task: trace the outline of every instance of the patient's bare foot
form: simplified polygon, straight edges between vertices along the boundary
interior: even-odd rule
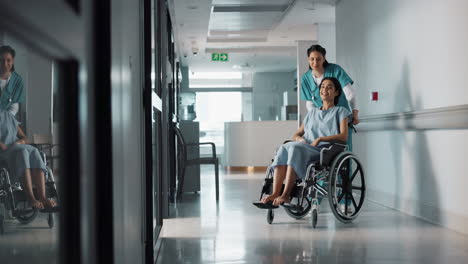
[[[41,201],[45,208],[52,208],[57,206],[57,204],[54,200],[48,199],[43,199],[45,200],[41,200]]]
[[[34,199],[34,200],[29,201],[30,204],[32,208],[39,209],[44,209],[44,207],[43,203],[39,201]]]
[[[273,205],[274,205],[278,206],[284,203],[289,203],[291,199],[288,197],[280,196],[275,199],[274,198]]]
[[[279,195],[276,195],[272,194],[270,195],[269,195],[265,197],[262,198],[261,201],[263,203],[273,202]]]

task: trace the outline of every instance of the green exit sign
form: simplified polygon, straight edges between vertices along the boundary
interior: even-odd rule
[[[229,60],[228,59],[229,57],[227,53],[212,53],[212,61],[221,61],[225,62]]]

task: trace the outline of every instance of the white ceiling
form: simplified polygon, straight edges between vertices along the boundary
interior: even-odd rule
[[[335,23],[335,12],[334,5],[337,0],[170,0],[169,5],[172,19],[177,50],[183,65],[188,65],[191,71],[233,71],[266,72],[289,71],[294,70],[296,66],[296,40],[317,40],[317,31],[320,23]],[[229,53],[229,62],[211,62],[211,56],[213,52]]]

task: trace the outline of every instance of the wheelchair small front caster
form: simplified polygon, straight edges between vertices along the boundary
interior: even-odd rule
[[[4,215],[1,215],[0,213],[0,235],[4,235]]]
[[[311,219],[313,229],[314,227],[315,229],[317,224],[318,218],[318,210],[314,208],[313,210],[312,208],[312,214]]]
[[[273,224],[272,223],[274,219],[274,213],[273,209],[268,209],[267,212],[267,221],[269,224]]]
[[[4,222],[6,211],[4,205],[5,204],[0,204],[0,235],[4,235]]]
[[[53,228],[54,226],[54,217],[52,213],[49,213],[47,219],[47,221],[49,228]]]

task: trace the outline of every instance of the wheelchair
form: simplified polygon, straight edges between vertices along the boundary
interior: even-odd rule
[[[54,214],[59,208],[45,209],[38,209],[30,207],[25,191],[22,188],[19,182],[11,182],[7,162],[4,160],[0,160],[0,235],[3,235],[5,231],[5,221],[8,215],[12,217],[22,224],[28,224],[35,220],[39,213],[40,212],[47,213],[47,221],[49,228],[53,228],[54,224]],[[48,165],[45,153],[44,152],[40,152],[42,159],[46,165],[45,178],[45,183],[46,197],[49,199],[53,199],[58,203],[58,194],[54,177],[52,170]]]
[[[329,205],[336,219],[343,223],[349,223],[358,217],[364,203],[365,197],[365,180],[363,167],[357,156],[348,150],[348,146],[344,144],[335,142],[329,146],[321,149],[319,160],[307,166],[305,178],[296,180],[296,184],[291,191],[291,202],[287,204],[282,205],[289,216],[296,219],[303,219],[311,210],[311,224],[314,229],[317,224],[320,199],[326,197],[328,198]],[[260,195],[260,201],[264,195],[272,194],[273,189],[273,181],[274,169],[271,165],[267,168],[266,177]],[[267,208],[267,223],[272,224],[274,217],[274,208]]]

